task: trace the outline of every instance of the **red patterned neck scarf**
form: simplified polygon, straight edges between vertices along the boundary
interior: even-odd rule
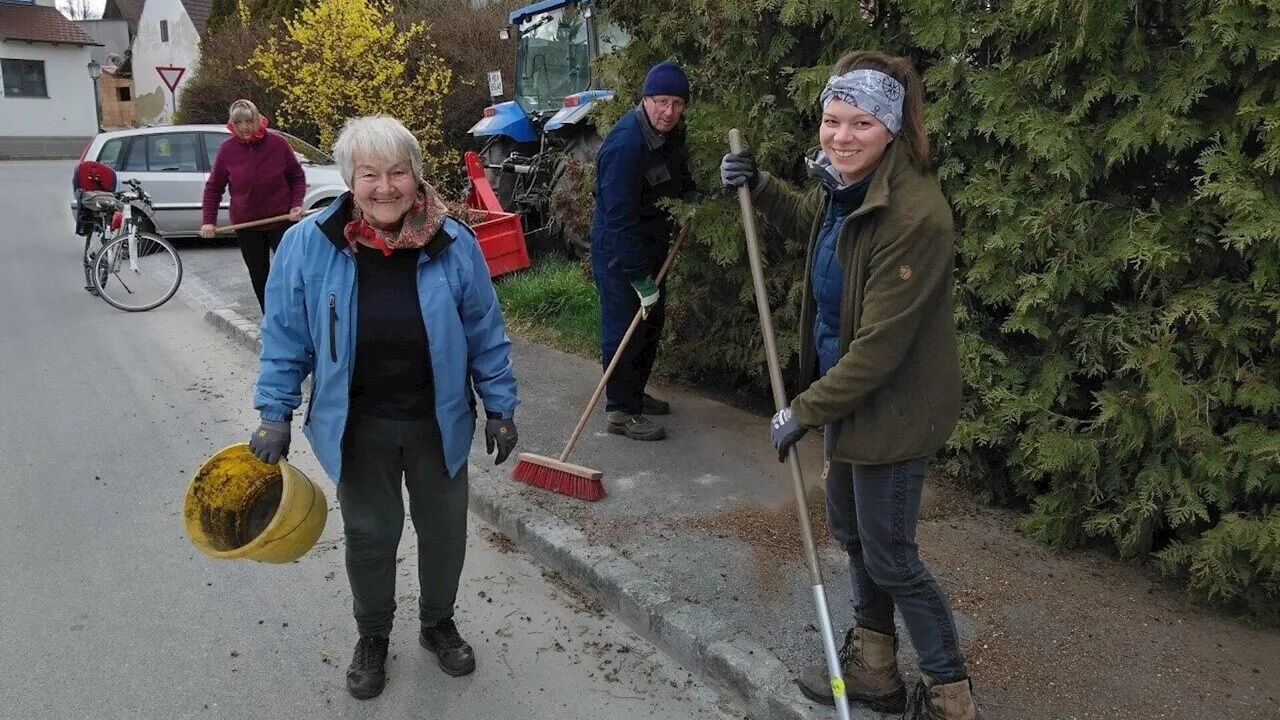
[[[344,235],[353,252],[358,252],[361,245],[377,248],[389,257],[395,249],[422,249],[440,229],[448,212],[447,207],[434,188],[424,182],[419,186],[417,199],[404,217],[399,231],[385,231],[376,229],[366,222],[359,207],[352,200],[352,219],[344,228]]]

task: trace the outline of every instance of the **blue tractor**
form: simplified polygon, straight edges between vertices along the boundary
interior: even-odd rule
[[[592,0],[546,0],[512,11],[503,38],[516,38],[516,65],[513,100],[492,105],[469,131],[472,136],[484,140],[481,156],[490,181],[504,210],[521,214],[526,237],[579,252],[589,244],[579,223],[566,222],[553,211],[553,198],[558,188],[574,181],[574,165],[591,164],[602,140],[588,117],[595,103],[613,98],[613,91],[599,88],[592,61],[625,45],[629,38]]]

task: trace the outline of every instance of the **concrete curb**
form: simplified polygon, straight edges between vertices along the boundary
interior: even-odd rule
[[[752,720],[810,720],[834,715],[834,711],[819,707],[804,698],[776,654],[701,605],[674,597],[669,589],[648,579],[638,565],[609,548],[593,544],[582,532],[514,494],[505,494],[494,490],[491,483],[471,483],[470,510],[495,527],[544,564],[561,573],[576,588],[585,593],[695,675],[742,708]],[[260,328],[236,312],[224,307],[206,311],[205,320],[243,346],[260,353]],[[852,718],[866,720],[883,716],[853,705]],[[500,472],[474,467],[472,473],[492,474]]]

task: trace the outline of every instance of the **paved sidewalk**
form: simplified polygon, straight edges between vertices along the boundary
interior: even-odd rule
[[[538,558],[555,568],[683,665],[739,702],[755,720],[833,717],[835,712],[805,700],[792,681],[796,667],[821,659],[821,643],[801,551],[789,478],[768,443],[767,420],[661,383],[651,390],[673,404],[667,441],[639,443],[605,433],[603,411],[599,409],[569,460],[603,471],[608,497],[591,504],[510,481],[511,462],[495,470],[479,436],[473,450],[472,509]],[[521,437],[519,450],[557,457],[600,375],[598,363],[517,340],[513,355],[523,400],[516,417]],[[247,346],[256,348],[259,316],[241,265],[233,271],[210,255],[189,260],[183,296],[208,310],[207,319]],[[827,537],[822,512],[820,437],[807,437],[802,445],[803,463],[835,627],[840,635],[852,620],[846,560]],[[903,670],[915,668],[909,642],[903,642]],[[888,717],[854,706],[855,719]],[[962,634],[969,635],[972,623],[960,616]]]

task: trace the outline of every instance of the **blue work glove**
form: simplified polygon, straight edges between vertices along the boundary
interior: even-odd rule
[[[288,455],[291,437],[291,428],[290,423],[286,421],[282,422],[263,420],[257,430],[251,434],[249,444],[250,450],[260,461],[270,464],[275,464]]]
[[[779,461],[784,463],[790,450],[808,431],[795,420],[792,409],[788,407],[777,412],[773,417],[771,424],[771,440],[779,455]]]
[[[485,426],[486,449],[487,454],[493,454],[496,446],[497,452],[495,459],[495,465],[501,465],[508,457],[517,443],[518,435],[513,419],[489,416]]]
[[[730,153],[723,156],[720,168],[720,174],[723,187],[729,191],[745,185],[748,189],[753,190],[757,187],[760,181],[760,174],[755,160],[753,151],[749,148],[745,148],[739,153]]]
[[[652,277],[647,277],[642,280],[636,280],[631,283],[638,295],[640,300],[642,315],[643,319],[647,319],[652,306],[658,302],[660,295],[660,291]]]

